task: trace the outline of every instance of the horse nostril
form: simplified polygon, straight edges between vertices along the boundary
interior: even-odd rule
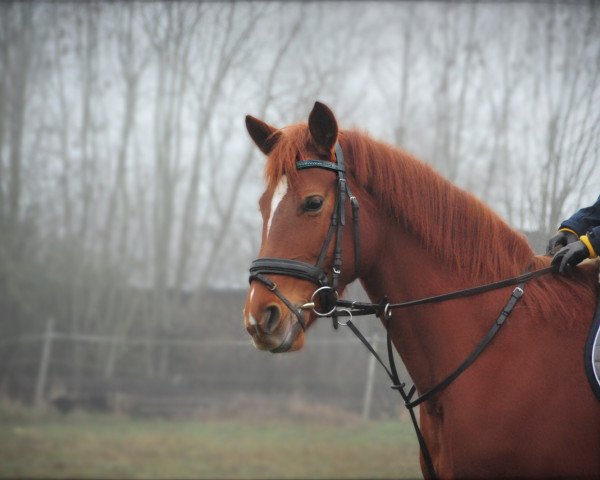
[[[263,323],[265,331],[269,335],[275,328],[279,322],[280,316],[280,311],[278,307],[273,305],[266,308],[263,317]]]

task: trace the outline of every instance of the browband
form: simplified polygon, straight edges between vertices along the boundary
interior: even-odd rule
[[[330,161],[322,160],[304,160],[296,162],[296,167],[298,170],[310,168],[321,168],[337,172],[344,172],[344,166]]]

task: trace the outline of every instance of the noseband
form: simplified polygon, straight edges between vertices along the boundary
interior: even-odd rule
[[[338,326],[337,320],[336,305],[338,295],[337,290],[342,269],[342,246],[343,230],[346,222],[345,217],[345,208],[346,196],[349,200],[352,208],[354,236],[355,277],[359,277],[360,253],[358,214],[359,209],[358,200],[351,192],[347,183],[343,152],[339,142],[335,144],[336,163],[327,160],[313,159],[297,161],[295,166],[299,170],[314,168],[319,168],[335,172],[337,176],[337,186],[336,201],[332,214],[329,228],[323,245],[315,265],[295,260],[280,258],[258,258],[251,263],[249,281],[257,280],[274,293],[288,308],[296,317],[300,325],[305,329],[305,322],[300,309],[295,307],[278,289],[276,284],[264,275],[285,275],[312,282],[317,288],[311,298],[311,303],[305,304],[310,306],[317,316],[332,316],[334,329]],[[325,258],[334,235],[335,239],[331,274],[329,277],[324,268]],[[325,305],[331,311],[318,311],[314,303],[318,296],[321,305]]]

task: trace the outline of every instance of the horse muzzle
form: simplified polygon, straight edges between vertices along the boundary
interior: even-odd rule
[[[261,350],[267,350],[273,353],[281,353],[290,351],[299,350],[304,345],[304,326],[297,320],[298,315],[304,317],[304,312],[298,309],[296,312],[290,312],[286,306],[281,306],[276,303],[270,303],[264,308],[254,309],[248,304],[244,311],[244,324],[247,331],[251,336],[256,347]]]

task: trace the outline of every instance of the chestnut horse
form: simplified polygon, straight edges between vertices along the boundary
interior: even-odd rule
[[[307,122],[278,129],[248,115],[246,127],[255,143],[267,157],[265,172],[267,187],[259,202],[264,224],[259,259],[287,259],[291,265],[316,264],[321,257],[323,270],[329,275],[337,268],[339,293],[357,276],[373,303],[387,296],[393,302],[401,302],[492,282],[549,266],[549,258],[536,256],[527,241],[474,196],[454,186],[426,164],[401,150],[376,141],[360,131],[338,131],[337,121],[329,108],[317,101]],[[577,267],[569,278],[551,274],[528,282],[524,294],[494,341],[454,383],[419,406],[421,429],[437,474],[442,478],[485,477],[600,477],[600,405],[587,384],[582,355],[596,300],[596,267],[590,264]],[[502,288],[475,296],[394,311],[391,319],[392,341],[420,392],[428,391],[460,364],[486,333],[513,290]],[[310,300],[315,288],[313,280],[276,272],[251,282],[244,309],[244,323],[257,348],[276,352],[298,350],[304,345],[305,332],[316,319],[315,314],[299,308]],[[326,242],[338,200],[339,179],[334,168],[297,168],[297,163],[309,159],[336,164],[335,146],[339,143],[345,159],[347,185],[360,205],[360,219],[354,231],[351,208],[345,208],[340,247],[342,268],[334,266],[335,241]],[[421,458],[423,474],[429,476]]]

